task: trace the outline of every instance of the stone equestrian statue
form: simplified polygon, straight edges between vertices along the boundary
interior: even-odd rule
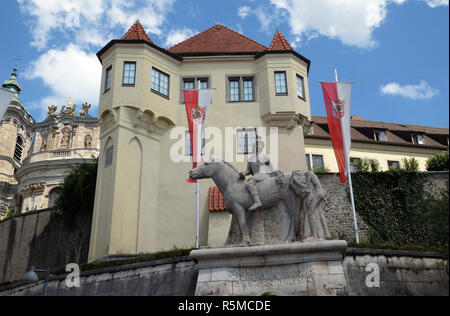
[[[258,191],[255,185],[271,176],[276,176],[277,174],[273,166],[270,161],[270,157],[265,153],[263,152],[265,145],[263,141],[258,137],[256,143],[256,153],[250,157],[248,161],[247,170],[239,175],[243,181],[247,175],[253,175],[246,183],[248,191],[253,199],[253,205],[247,210],[252,211],[256,210],[262,206]]]
[[[281,170],[275,171],[268,158],[262,152],[265,143],[259,142],[255,156],[250,159],[246,173],[237,171],[235,167],[229,163],[212,160],[202,164],[188,174],[192,180],[212,178],[223,195],[226,208],[237,221],[239,229],[239,238],[229,238],[229,240],[239,240],[235,243],[242,245],[247,245],[251,243],[250,231],[247,220],[247,212],[252,215],[255,211],[286,212],[290,222],[285,226],[275,228],[287,233],[281,234],[288,237],[278,242],[288,242],[324,239],[330,239],[326,220],[320,208],[320,204],[324,201],[324,192],[316,175],[310,172],[304,173],[296,171],[289,175],[285,175]],[[245,175],[254,175],[251,179],[245,182]],[[236,233],[230,230],[230,235]]]

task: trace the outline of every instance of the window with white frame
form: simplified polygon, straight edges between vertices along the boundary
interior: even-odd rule
[[[424,143],[424,136],[420,134],[413,134],[412,137],[412,143],[414,144],[423,145]]]
[[[242,129],[237,131],[237,153],[240,154],[251,154],[255,153],[256,149],[257,132],[256,129]]]
[[[229,88],[230,102],[239,102],[240,100],[240,79],[238,78],[230,78],[229,81]]]
[[[386,131],[382,130],[375,130],[374,133],[374,137],[375,141],[379,142],[383,142],[387,141],[387,136]]]
[[[305,91],[304,78],[302,76],[298,75],[297,76],[297,91],[298,97],[302,98],[300,99],[305,99]]]
[[[152,71],[152,77],[151,90],[165,97],[169,97],[169,82],[170,76],[162,72],[155,68],[153,68]]]
[[[128,86],[134,86],[135,84],[136,64],[136,62],[125,62],[124,65],[123,81],[123,85]]]
[[[277,71],[279,72],[275,72],[275,79],[276,95],[288,95],[287,86],[286,72],[284,71]]]

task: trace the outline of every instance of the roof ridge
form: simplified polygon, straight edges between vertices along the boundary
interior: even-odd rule
[[[233,33],[238,35],[243,38],[252,42],[260,46],[261,46],[267,50],[268,49],[266,46],[259,43],[225,26],[221,24],[216,24],[211,27],[193,36],[188,38],[181,42],[167,49],[169,51],[170,51],[193,39],[217,27],[218,26],[222,27],[227,30],[233,32]]]

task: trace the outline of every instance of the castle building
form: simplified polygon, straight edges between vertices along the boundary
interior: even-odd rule
[[[89,115],[90,104],[84,103],[78,115],[76,110],[77,106],[70,101],[57,114],[57,106],[49,107],[48,117],[42,122],[38,123],[29,113],[18,98],[21,88],[17,80],[17,67],[15,67],[10,79],[4,82],[2,86],[15,92],[16,95],[11,102],[0,125],[0,213],[0,218],[5,215],[6,210],[24,212],[48,208],[53,206],[59,194],[59,189],[68,170],[81,163],[94,161],[98,156],[99,138],[99,128],[97,119]]]
[[[175,128],[188,126],[182,90],[208,88],[215,89],[212,104],[208,112],[207,127],[214,127],[225,136],[227,127],[236,128],[233,138],[237,159],[231,162],[240,170],[246,170],[247,155],[252,153],[253,142],[258,135],[265,139],[269,154],[281,153],[276,164],[282,171],[306,170],[303,123],[311,119],[309,98],[308,77],[310,61],[294,50],[281,33],[277,31],[270,46],[265,46],[221,25],[217,25],[168,49],[161,48],[152,41],[140,23],[136,22],[121,39],[111,41],[97,55],[103,68],[99,108],[100,138],[100,155],[89,259],[94,260],[112,255],[147,253],[178,247],[192,247],[195,243],[195,186],[186,182],[192,161],[173,161],[171,154],[177,144],[186,141],[185,133],[176,137]],[[213,180],[201,180],[200,245],[206,245],[208,238],[208,192]],[[259,134],[259,127],[266,127],[265,134]],[[276,129],[278,134],[273,138],[270,129]],[[276,142],[278,147],[271,152]]]

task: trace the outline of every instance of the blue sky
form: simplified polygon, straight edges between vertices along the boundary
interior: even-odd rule
[[[355,81],[352,104],[352,115],[362,115],[369,120],[444,127],[449,127],[449,15],[448,0],[230,0],[226,1],[186,0],[3,0],[0,15],[0,29],[2,41],[0,52],[0,81],[8,80],[17,56],[23,58],[19,63],[19,80],[23,89],[20,99],[37,120],[45,119],[48,105],[64,105],[70,95],[78,105],[86,101],[93,104],[95,114],[98,101],[101,68],[95,53],[113,38],[120,38],[136,19],[140,20],[154,42],[166,48],[215,24],[223,24],[266,46],[270,44],[275,31],[278,27],[299,53],[311,60],[310,85],[312,115],[325,115],[322,93],[317,80],[334,80],[333,69],[338,68],[341,81]]]

